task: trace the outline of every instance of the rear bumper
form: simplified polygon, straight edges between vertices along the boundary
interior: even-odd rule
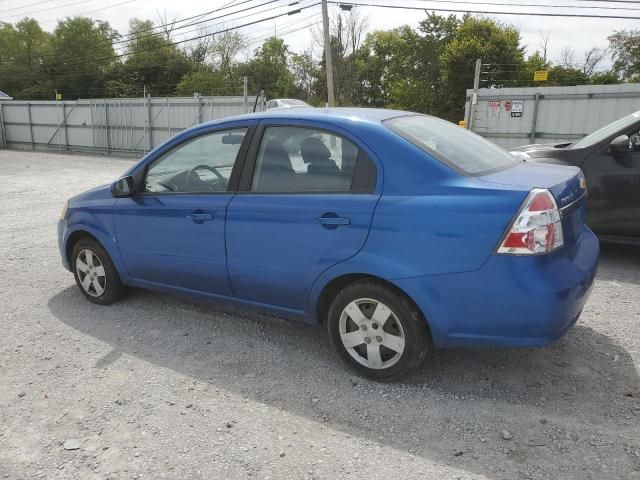
[[[599,246],[597,238],[587,227],[583,227],[581,238],[571,249],[563,249],[550,255],[530,256],[492,255],[481,268],[473,272],[399,279],[393,281],[414,299],[425,315],[430,326],[435,345],[439,347],[464,346],[494,346],[515,347],[538,346],[552,342],[566,333],[577,321],[591,292],[599,258]]]

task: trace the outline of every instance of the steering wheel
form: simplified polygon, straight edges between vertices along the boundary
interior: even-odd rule
[[[214,167],[206,164],[202,164],[194,167],[188,172],[184,182],[189,185],[196,180],[200,183],[207,183],[210,187],[214,185],[208,183],[201,179],[197,173],[198,170],[207,170],[213,173],[217,177],[218,183],[225,184],[228,180]]]

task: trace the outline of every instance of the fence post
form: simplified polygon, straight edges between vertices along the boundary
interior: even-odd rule
[[[145,101],[147,120],[146,122],[147,126],[148,138],[144,139],[148,142],[146,151],[151,151],[153,147],[153,136],[152,113],[151,94],[147,94]]]
[[[0,102],[0,148],[6,148],[6,137],[4,121],[3,112],[3,108],[1,100]]]
[[[539,92],[536,92],[535,96],[533,116],[532,121],[530,135],[530,143],[533,144],[535,143],[536,130],[537,126],[537,122],[539,103],[540,96]]]
[[[170,138],[172,136],[171,121],[171,111],[169,97],[166,97],[167,119],[168,117],[168,132]]]
[[[65,150],[69,151],[68,132],[66,118],[66,102],[62,102],[63,123],[65,142]]]
[[[198,94],[197,99],[197,106],[198,112],[197,116],[198,124],[201,124],[202,122],[202,99],[200,94]]]
[[[27,111],[28,119],[30,134],[30,139],[32,150],[36,149],[35,148],[32,119],[31,112],[31,103],[27,101]]]
[[[105,99],[104,103],[105,107],[105,114],[106,138],[106,142],[107,152],[111,154],[111,145],[110,132],[111,128],[110,125],[109,108],[109,104]]]
[[[243,77],[243,84],[244,104],[244,113],[248,113],[248,77],[244,76],[246,77]]]

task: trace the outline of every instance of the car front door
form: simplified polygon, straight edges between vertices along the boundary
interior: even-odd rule
[[[380,196],[381,185],[380,172],[368,155],[343,133],[310,127],[279,125],[263,122],[255,133],[237,195],[230,202],[227,213],[227,250],[230,281],[234,295],[243,299],[296,310],[304,310],[313,281],[327,268],[356,254],[366,241],[374,209]]]
[[[210,293],[229,295],[230,291],[226,266],[225,237],[226,210],[235,190],[235,185],[248,144],[250,128],[244,124],[222,130],[199,132],[154,159],[145,167],[143,191],[131,198],[117,198],[114,212],[117,241],[129,275],[135,280]]]
[[[582,165],[587,180],[589,200],[587,223],[597,234],[633,237],[640,237],[640,126],[636,125],[632,130],[619,133],[629,135],[630,143],[630,150],[626,156],[615,155],[611,152],[608,143],[588,157]]]

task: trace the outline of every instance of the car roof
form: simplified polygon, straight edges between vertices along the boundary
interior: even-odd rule
[[[229,121],[237,121],[253,119],[282,119],[326,121],[331,122],[332,120],[345,121],[378,123],[388,119],[400,116],[410,115],[413,113],[404,111],[384,109],[360,108],[307,108],[303,109],[276,109],[224,118],[212,121],[207,123],[213,125]]]

